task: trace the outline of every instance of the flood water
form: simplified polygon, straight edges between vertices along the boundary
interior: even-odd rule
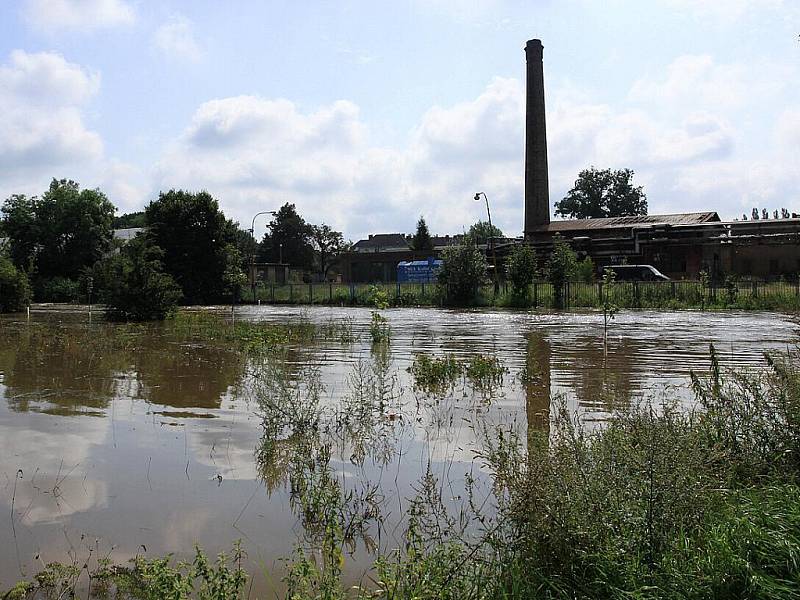
[[[108,555],[120,563],[137,554],[190,556],[195,542],[214,555],[242,539],[254,577],[254,595],[280,589],[284,562],[303,535],[280,459],[264,461],[263,364],[249,361],[231,347],[177,340],[163,324],[119,326],[93,321],[79,308],[35,310],[29,321],[18,315],[0,318],[0,541],[0,590],[52,561],[79,562]],[[688,372],[708,368],[708,345],[714,342],[726,367],[739,368],[762,365],[763,352],[795,345],[800,325],[794,316],[754,313],[624,312],[612,320],[605,352],[602,315],[408,309],[386,310],[392,336],[387,355],[376,355],[367,332],[371,313],[366,309],[317,307],[242,307],[234,318],[275,322],[347,323],[354,339],[329,336],[290,347],[284,358],[295,378],[318,381],[322,405],[347,408],[359,375],[379,385],[383,406],[362,440],[342,440],[331,459],[344,486],[368,482],[378,488],[388,517],[369,531],[369,544],[356,543],[346,560],[346,571],[356,580],[369,564],[368,545],[390,548],[400,545],[402,515],[420,477],[428,470],[447,483],[449,503],[458,503],[468,474],[480,473],[477,423],[500,423],[546,427],[551,402],[563,393],[569,408],[601,420],[611,399],[629,401],[666,390],[689,404]],[[466,358],[479,354],[496,356],[508,370],[501,384],[484,390],[461,384],[437,397],[415,389],[408,369],[419,352]],[[524,383],[519,374],[535,365],[536,381]],[[217,311],[230,317],[230,308]]]

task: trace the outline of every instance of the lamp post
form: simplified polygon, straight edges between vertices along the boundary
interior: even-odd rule
[[[251,255],[251,263],[250,272],[251,286],[253,297],[253,302],[256,303],[256,285],[255,262],[255,246]],[[249,231],[255,242],[254,227],[256,218],[261,215],[269,214],[275,216],[278,214],[274,211],[263,211],[255,214],[252,219]]]
[[[474,197],[474,201],[480,201],[480,197],[483,196],[486,204],[489,227],[489,244],[492,255],[493,265],[493,272],[494,294],[497,295],[499,288],[499,284],[497,274],[497,264],[494,243],[493,229],[488,198],[484,192],[477,192]]]

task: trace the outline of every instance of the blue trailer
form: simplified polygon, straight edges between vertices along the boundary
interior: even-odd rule
[[[431,257],[426,260],[416,261],[403,261],[398,263],[397,268],[397,281],[400,283],[433,283],[437,281],[438,272],[443,264],[443,260],[438,260]]]

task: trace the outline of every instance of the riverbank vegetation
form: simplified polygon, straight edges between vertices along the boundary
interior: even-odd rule
[[[570,281],[564,282],[560,298],[562,310],[585,308],[598,309],[609,303],[620,309],[636,309],[759,310],[800,311],[800,291],[796,282],[727,281],[723,284],[699,281],[634,282],[614,280],[609,287],[601,278],[598,282]],[[266,285],[257,287],[256,301],[265,304],[331,305],[338,306],[370,306],[374,288],[384,290],[389,306],[396,307],[420,306],[441,307],[451,306],[443,286],[434,283],[343,284],[314,284]],[[516,289],[511,282],[502,282],[496,295],[491,284],[475,285],[469,307],[483,308],[559,309],[559,297],[550,281],[538,279]],[[249,297],[242,295],[243,299],[250,303]]]
[[[691,375],[694,402],[687,406],[668,394],[632,402],[612,399],[601,425],[569,410],[562,398],[554,398],[545,424],[493,423],[482,417],[486,399],[479,400],[468,422],[480,441],[475,453],[479,471],[447,480],[428,466],[406,500],[401,539],[387,546],[373,541],[386,520],[386,491],[372,481],[338,477],[337,455],[357,464],[387,464],[398,447],[393,443],[407,426],[387,357],[390,345],[373,346],[370,358],[355,362],[347,379],[349,392],[340,407],[325,404],[318,369],[297,370],[279,349],[262,355],[254,395],[264,432],[254,457],[267,488],[286,485],[301,529],[296,552],[289,559],[284,580],[287,599],[402,598],[796,598],[800,590],[800,357],[795,351],[765,357],[758,369],[725,372],[711,347],[709,371]],[[34,598],[91,584],[95,597],[154,598],[224,598],[247,597],[241,550],[212,564],[199,551],[192,563],[137,557],[130,564],[114,566],[106,556],[91,573],[80,565],[48,565],[33,581],[19,583],[5,598]],[[470,402],[466,389],[476,390],[504,372],[496,357],[417,356],[411,369],[421,390],[417,402],[440,408],[447,397]],[[356,583],[345,575],[345,565],[356,546],[376,554],[373,568]],[[182,324],[187,339],[221,335],[218,325],[190,317]],[[442,395],[440,384],[450,385],[461,379],[465,393]]]

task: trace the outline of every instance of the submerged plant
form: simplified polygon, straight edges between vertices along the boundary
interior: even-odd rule
[[[415,355],[413,363],[408,369],[414,379],[415,386],[421,389],[431,391],[440,391],[454,384],[463,374],[463,366],[451,353],[439,358],[433,357],[428,354],[421,353]]]
[[[604,347],[606,349],[608,326],[609,320],[613,320],[618,310],[618,306],[612,301],[612,294],[616,280],[616,274],[614,270],[610,268],[606,268],[603,275],[602,282],[603,297],[602,302],[604,325],[603,331]]]

